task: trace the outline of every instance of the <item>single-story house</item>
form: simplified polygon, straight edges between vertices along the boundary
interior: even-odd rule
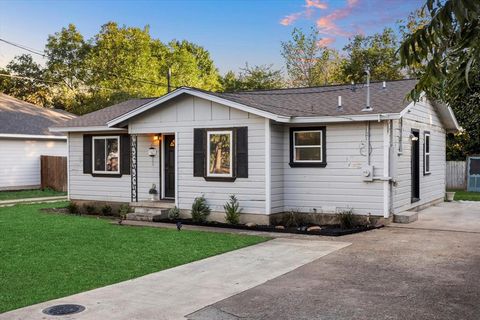
[[[222,93],[183,87],[158,98],[134,99],[76,118],[50,129],[54,132],[67,133],[69,146],[69,197],[75,201],[104,201],[114,203],[144,204],[150,199],[149,190],[155,183],[160,195],[160,205],[171,201],[182,210],[189,210],[195,197],[204,195],[213,212],[212,219],[224,220],[223,205],[231,194],[236,195],[243,209],[242,220],[268,224],[271,217],[291,210],[315,214],[327,214],[351,209],[356,214],[388,218],[396,213],[444,200],[445,189],[445,149],[446,133],[460,129],[450,107],[428,100],[425,95],[416,104],[405,99],[417,80],[401,80],[363,85],[347,85]]]
[[[19,100],[10,96],[0,93],[0,190],[8,190],[31,189],[40,187],[40,155],[67,156],[67,138],[65,134],[57,132],[53,133],[49,131],[49,127],[60,124],[75,117],[75,116],[65,111],[45,108]]]

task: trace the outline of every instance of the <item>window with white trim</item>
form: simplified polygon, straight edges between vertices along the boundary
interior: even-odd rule
[[[290,133],[290,142],[291,146],[290,151],[290,166],[294,167],[297,166],[326,166],[325,133],[325,127],[316,127],[314,128],[291,128]]]
[[[232,131],[214,131],[207,131],[207,177],[233,177],[233,143],[232,139],[233,135]]]
[[[93,173],[112,174],[120,174],[120,136],[95,136],[91,139],[93,140],[92,147],[92,161]]]
[[[429,174],[430,174],[430,150],[431,146],[430,145],[430,133],[428,132],[424,132],[424,175]]]

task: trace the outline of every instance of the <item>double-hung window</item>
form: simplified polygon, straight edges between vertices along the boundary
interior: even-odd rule
[[[325,127],[316,127],[312,128],[290,128],[290,167],[322,167],[326,166],[325,133]]]
[[[120,174],[120,140],[119,136],[94,136],[92,146],[92,161],[93,173],[108,174]]]
[[[430,174],[430,148],[431,150],[430,141],[430,133],[427,131],[425,131],[424,134],[424,175],[426,175]]]

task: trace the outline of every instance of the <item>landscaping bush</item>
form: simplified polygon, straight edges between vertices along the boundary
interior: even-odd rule
[[[192,205],[191,213],[192,217],[193,222],[205,222],[207,218],[211,211],[210,207],[208,205],[204,196],[203,195],[199,197],[196,197]]]
[[[69,213],[73,214],[77,214],[79,213],[79,209],[77,204],[74,202],[69,202],[68,206],[67,204],[67,209]]]
[[[93,205],[89,204],[84,204],[83,207],[84,212],[91,215],[92,214],[95,212],[95,207]]]
[[[350,229],[355,227],[356,225],[356,218],[354,214],[352,209],[347,209],[337,213],[337,216],[339,220],[340,226],[343,229]]]
[[[126,216],[131,210],[131,207],[127,204],[122,204],[121,206],[120,204],[119,211],[119,215],[122,217]]]
[[[102,215],[107,216],[111,216],[112,214],[112,207],[110,205],[104,204],[106,205],[102,206],[101,211]]]
[[[169,209],[168,212],[168,218],[172,220],[178,219],[180,215],[180,211],[178,207],[175,206],[175,207]]]
[[[234,196],[236,195],[231,195],[229,201],[224,205],[224,209],[226,214],[225,218],[226,222],[227,222],[231,224],[239,224],[240,218],[240,214],[242,210],[239,205],[238,199]]]

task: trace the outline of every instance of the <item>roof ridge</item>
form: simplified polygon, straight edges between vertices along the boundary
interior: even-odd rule
[[[313,89],[320,88],[339,87],[343,87],[352,86],[352,83],[343,83],[341,84],[333,84],[318,86],[295,87],[283,88],[261,89],[248,90],[226,91],[215,92],[217,93],[249,93],[279,91],[292,90]],[[417,78],[411,78],[407,79],[403,79],[385,80],[380,80],[370,81],[370,84],[383,83],[383,81],[389,82],[412,81],[417,81]],[[195,89],[210,92],[210,91],[192,87],[185,87],[188,88]],[[355,83],[354,85],[364,85],[367,83],[362,82],[360,83]]]

